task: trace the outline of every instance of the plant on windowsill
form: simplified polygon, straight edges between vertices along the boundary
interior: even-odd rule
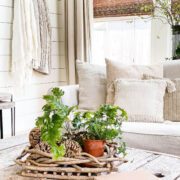
[[[180,29],[178,28],[180,24],[180,4],[178,0],[171,1],[169,0],[156,0],[152,6],[152,4],[148,5],[141,6],[141,10],[145,11],[146,12],[152,12],[151,15],[151,17],[160,19],[161,20],[165,23],[165,22],[169,24],[173,28],[175,32],[179,31]]]
[[[175,60],[176,59],[180,59],[180,41],[175,51],[175,54],[173,58]]]
[[[84,141],[83,148],[84,146],[84,151],[96,157],[100,157],[104,154],[104,150],[105,144],[109,141],[114,142],[115,139],[118,143],[118,147],[119,153],[123,153],[125,156],[126,152],[125,142],[121,142],[122,134],[121,128],[122,122],[123,120],[127,120],[127,115],[126,111],[117,106],[107,105],[102,105],[97,111],[93,112],[87,111],[89,112],[76,112],[72,124],[75,129],[86,133],[86,138]]]
[[[180,5],[179,0],[156,0],[153,5],[145,5],[141,7],[141,11],[142,10],[149,12],[153,12],[149,16],[155,19],[158,19],[162,21],[162,23],[167,23],[171,26],[172,34],[172,44],[173,50],[176,49],[177,45],[177,39],[179,42],[180,30]],[[167,58],[165,59],[170,60],[176,60],[177,58],[177,54],[175,57]],[[173,52],[174,55],[177,52]]]

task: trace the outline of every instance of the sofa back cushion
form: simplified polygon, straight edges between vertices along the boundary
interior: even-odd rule
[[[166,86],[166,82],[163,80],[128,80],[119,79],[114,82],[115,88],[115,96],[114,105],[117,105],[126,110],[128,115],[128,121],[143,122],[163,122],[163,103],[164,105],[163,99],[165,92]]]
[[[77,71],[79,83],[79,109],[92,110],[96,110],[101,104],[105,104],[106,98],[106,70],[105,66],[93,65],[94,64],[84,63],[77,61],[76,66],[77,64]]]
[[[178,78],[180,78],[180,60],[176,60],[172,61],[168,61],[164,62],[163,66],[164,72],[164,77],[167,78],[168,78],[172,80]]]
[[[114,100],[114,92],[113,81],[117,79],[142,79],[143,75],[144,74],[148,74],[154,76],[156,76],[162,78],[163,76],[163,66],[161,65],[144,66],[140,65],[125,65],[119,62],[106,59],[107,78],[107,96],[106,103],[109,104],[113,104]]]

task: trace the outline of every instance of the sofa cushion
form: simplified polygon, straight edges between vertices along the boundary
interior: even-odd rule
[[[81,109],[92,110],[96,110],[101,104],[105,104],[106,98],[106,70],[105,66],[94,65],[87,63],[83,63],[79,61],[77,61],[77,70],[79,82],[79,108]]]
[[[163,123],[156,123],[138,122],[123,122],[122,125],[122,131],[124,132],[140,134],[157,135],[162,135],[175,136],[179,136],[180,138],[180,122],[163,121],[165,122]]]
[[[176,136],[160,135],[139,134],[135,133],[125,133],[127,132],[123,133],[123,141],[127,143],[126,144],[128,147],[141,149],[158,152],[161,153],[172,154],[178,156],[180,156],[180,136]]]
[[[123,141],[127,143],[125,144],[129,147],[142,149],[159,152],[162,153],[166,153],[175,155],[180,156],[180,130],[179,132],[180,127],[180,123],[179,122],[175,122],[155,123],[151,123],[123,122],[122,126],[123,136]]]
[[[129,121],[151,122],[163,122],[163,99],[165,92],[166,86],[166,82],[163,80],[133,80],[117,79],[114,84],[115,88],[115,97],[114,104],[119,106],[127,111]]]
[[[140,65],[125,65],[117,61],[113,61],[108,59],[106,59],[107,78],[107,96],[106,103],[109,104],[113,104],[114,100],[114,90],[113,86],[111,86],[114,80],[121,78],[130,79],[141,79],[143,75],[144,74],[148,74],[153,76],[162,77],[163,77],[163,66],[161,65],[144,66]]]

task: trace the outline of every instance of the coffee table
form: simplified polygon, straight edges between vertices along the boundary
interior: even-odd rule
[[[161,179],[166,180],[180,180],[180,157],[154,152],[144,150],[129,148],[128,147],[127,152],[128,154],[126,158],[128,161],[128,163],[122,165],[118,168],[120,172],[124,172],[136,170],[140,169],[141,170],[146,170],[157,176]],[[28,143],[28,135],[20,135],[22,136],[17,136],[6,139],[0,140],[0,179],[5,180],[29,180],[33,178],[25,178],[17,175],[17,173],[20,169],[19,167],[15,165],[14,160],[21,152]]]

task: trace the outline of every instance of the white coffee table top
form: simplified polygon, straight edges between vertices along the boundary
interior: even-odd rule
[[[128,154],[126,158],[128,161],[128,163],[124,164],[119,167],[119,172],[124,172],[131,171],[139,169],[142,170],[146,170],[153,174],[158,174],[163,176],[163,177],[159,179],[168,180],[180,180],[180,157],[157,153],[143,150],[135,149],[128,148],[127,152]],[[28,135],[23,135],[14,137],[8,139],[0,140],[0,179],[7,180],[29,180],[33,178],[27,178],[21,177],[16,174],[19,169],[20,171],[19,167],[15,165],[14,161],[16,158],[26,146],[28,141]]]

